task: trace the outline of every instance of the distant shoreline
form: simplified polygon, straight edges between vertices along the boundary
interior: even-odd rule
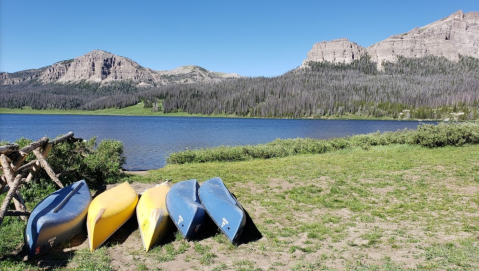
[[[28,107],[25,107],[21,109],[0,108],[0,114],[18,114],[49,115],[77,115],[108,116],[136,116],[169,117],[193,117],[216,118],[258,118],[256,117],[246,117],[233,115],[219,114],[211,115],[195,114],[191,114],[184,112],[173,113],[153,112],[148,108],[143,108],[141,104],[120,109],[114,108],[90,111],[84,110],[70,110],[50,109],[42,110],[32,109]],[[296,119],[315,119],[336,120],[340,119],[349,120],[379,120],[402,121],[444,121],[441,119],[397,119],[390,117],[376,118],[348,114],[348,115],[316,118],[310,117]],[[294,119],[292,118],[264,118],[267,119]]]

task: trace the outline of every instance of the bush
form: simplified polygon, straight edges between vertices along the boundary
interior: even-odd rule
[[[471,123],[464,123],[454,124],[442,123],[438,125],[420,125],[411,137],[410,144],[416,144],[430,148],[448,146],[461,146],[465,144],[475,144],[479,143],[479,125]]]
[[[33,209],[39,202],[45,198],[45,196],[50,194],[57,190],[58,188],[56,184],[52,182],[32,182],[23,184],[20,188],[20,193],[25,201],[29,209]]]
[[[57,145],[52,149],[52,153],[48,157],[48,161],[52,166],[56,172],[64,172],[68,171],[72,173],[65,176],[65,179],[69,182],[73,182],[81,179],[85,179],[89,185],[95,185],[104,182],[111,183],[116,181],[120,176],[122,167],[126,159],[123,155],[123,143],[115,140],[103,140],[97,147],[96,138],[90,139],[92,140],[72,143],[64,142]]]
[[[95,138],[78,142],[62,142],[55,144],[52,148],[50,153],[47,157],[47,161],[56,174],[61,174],[59,177],[63,184],[67,185],[83,178],[90,186],[94,186],[106,182],[110,183],[115,181],[121,176],[121,169],[124,164],[126,159],[123,154],[123,142],[115,140],[103,140],[98,145]],[[15,142],[21,148],[31,143],[32,140],[21,138]],[[51,179],[42,169],[36,177],[38,179]],[[24,160],[27,162],[36,159],[32,153]],[[3,145],[9,142],[2,142]]]
[[[101,142],[100,143],[97,149],[88,155],[84,160],[87,169],[84,173],[89,175],[88,179],[98,182],[104,181],[108,183],[116,182],[116,181],[120,176],[122,167],[126,159],[123,155],[123,143],[119,141],[115,140],[106,140]]]

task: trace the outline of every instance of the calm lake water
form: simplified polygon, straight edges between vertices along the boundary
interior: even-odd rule
[[[218,118],[176,117],[107,116],[49,115],[30,115],[0,114],[0,140],[6,140],[12,142],[21,137],[37,140],[44,136],[52,138],[71,131],[78,137],[85,139],[97,137],[98,142],[104,139],[116,139],[124,142],[124,149],[127,160],[125,170],[137,170],[156,169],[165,166],[168,153],[185,150],[219,146],[251,145],[270,142],[278,138],[282,139],[295,138],[311,138],[324,139],[376,132],[394,131],[406,128],[415,130],[420,122],[412,121],[343,120],[326,120],[304,119],[299,120],[283,119],[252,119]]]

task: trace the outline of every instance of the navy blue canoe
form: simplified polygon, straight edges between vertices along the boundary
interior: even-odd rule
[[[201,201],[207,212],[215,223],[232,243],[236,243],[238,240],[246,224],[246,217],[244,209],[226,187],[220,177],[216,177],[204,182],[199,189],[198,194]]]
[[[25,230],[24,238],[29,258],[44,252],[61,243],[72,238],[84,228],[89,205],[92,199],[89,189],[85,181],[81,180],[76,182],[71,185],[56,191],[45,198],[34,208],[28,220]]]
[[[205,218],[206,214],[205,210],[198,197],[198,193],[199,183],[194,179],[180,182],[173,185],[166,196],[166,207],[171,218],[185,239],[191,239],[198,231]]]

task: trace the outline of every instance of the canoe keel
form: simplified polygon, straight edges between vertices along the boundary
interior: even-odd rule
[[[134,213],[135,208],[138,201],[138,196],[134,189],[126,181],[124,183],[106,191],[96,197],[91,203],[88,211],[87,222],[87,226],[90,250],[93,251],[101,245],[125,223],[131,218]]]
[[[178,182],[172,187],[166,198],[166,204],[171,218],[183,237],[187,239],[194,237],[199,230],[204,221],[206,214],[204,208],[199,199],[198,195],[199,183],[194,179]]]
[[[216,177],[206,181],[200,187],[198,194],[203,205],[206,211],[218,227],[232,243],[237,243],[246,224],[246,215],[243,208],[232,194],[228,190],[220,178]]]
[[[163,184],[156,186],[145,191],[142,195],[136,207],[137,218],[142,242],[145,249],[147,251],[157,243],[163,239],[170,227],[171,221],[166,207],[165,200],[167,194],[170,189],[169,183],[163,183]]]
[[[25,246],[27,250],[29,258],[42,253],[63,242],[70,239],[80,232],[84,227],[87,215],[88,207],[91,201],[91,194],[85,181],[81,180],[71,185],[56,191],[48,196],[35,207],[30,216],[25,229]]]

